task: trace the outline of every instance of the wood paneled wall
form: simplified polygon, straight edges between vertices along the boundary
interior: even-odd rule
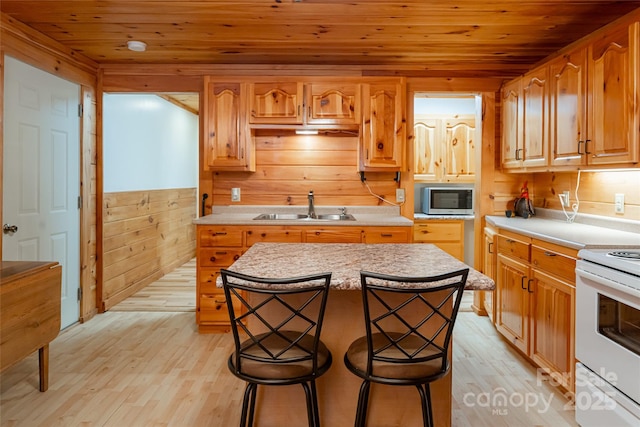
[[[640,221],[640,170],[631,171],[581,172],[578,189],[579,213],[583,213],[621,219]],[[572,205],[576,202],[575,190],[578,183],[578,172],[563,172],[561,173],[545,173],[535,174],[529,185],[535,206],[558,210],[562,209],[557,195],[566,190],[570,190],[570,201]],[[623,193],[625,197],[625,210],[623,214],[617,214],[614,210],[614,193]],[[568,212],[572,212],[571,208],[566,208]]]
[[[316,206],[328,205],[353,206],[388,205],[368,192],[367,185],[375,193],[395,204],[395,190],[400,185],[394,180],[396,173],[365,173],[366,185],[361,180],[357,168],[357,152],[358,136],[339,133],[313,136],[305,135],[295,135],[289,131],[263,133],[255,136],[257,169],[255,173],[245,172],[218,172],[213,174],[213,196],[212,205],[298,205],[306,207],[308,203],[307,193],[313,189]],[[241,202],[231,202],[231,191],[232,187],[239,187],[241,191]]]
[[[193,188],[158,190],[111,193],[104,193],[104,222],[103,291],[104,311],[108,309],[145,286],[196,256],[195,226],[192,222],[196,215],[196,198],[197,190]]]

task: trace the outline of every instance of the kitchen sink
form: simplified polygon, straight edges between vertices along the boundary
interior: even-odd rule
[[[356,219],[350,214],[320,214],[313,218],[305,214],[277,213],[265,213],[257,216],[253,220],[296,220],[319,221],[353,221]]]
[[[356,219],[350,214],[320,214],[322,215],[317,215],[317,219],[321,220],[340,221],[352,221]]]

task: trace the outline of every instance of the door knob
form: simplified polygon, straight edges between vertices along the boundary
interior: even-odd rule
[[[3,227],[3,231],[5,234],[14,233],[18,231],[18,227],[16,225],[12,225],[4,224]]]

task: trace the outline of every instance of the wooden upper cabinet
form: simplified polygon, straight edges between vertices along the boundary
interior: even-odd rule
[[[363,83],[363,116],[361,132],[361,141],[359,149],[359,171],[401,171],[406,170],[404,162],[406,139],[406,121],[405,82],[404,78],[375,82]]]
[[[303,124],[303,82],[292,80],[283,80],[281,81],[249,83],[249,89],[250,115],[249,120],[251,124]]]
[[[439,181],[443,178],[444,154],[442,147],[444,142],[442,120],[429,116],[420,116],[416,115],[414,118],[413,135],[414,147],[414,173],[415,179],[422,181]]]
[[[503,109],[502,168],[544,167],[548,164],[553,171],[582,166],[608,166],[623,167],[636,166],[640,160],[640,115],[638,111],[638,101],[640,97],[640,22],[613,29],[558,57],[541,67],[505,85],[502,93]]]
[[[211,170],[244,171],[255,171],[255,164],[254,147],[250,130],[247,125],[245,102],[245,87],[242,83],[214,81],[207,77],[205,81],[205,97],[204,102],[205,108],[204,127],[205,131],[204,146],[205,165]]]
[[[361,105],[360,83],[322,82],[305,84],[305,92],[306,100],[305,104],[307,124],[316,124],[359,125],[361,115],[360,111]]]
[[[522,107],[523,139],[522,166],[527,167],[540,167],[547,166],[548,162],[549,98],[548,85],[549,87],[548,70],[548,66],[543,66],[525,74],[522,84]]]
[[[586,48],[582,48],[564,55],[552,61],[549,66],[550,72],[550,146],[551,150],[550,157],[551,166],[578,165],[584,164],[585,159],[584,150],[587,137],[586,126],[587,119],[586,115],[587,99],[587,53]]]
[[[588,49],[588,57],[590,102],[588,106],[588,139],[586,145],[586,152],[588,163],[594,165],[627,164],[637,163],[639,159],[640,129],[640,115],[638,104],[640,100],[640,23],[635,23],[628,27],[623,27],[616,31],[591,43]]]
[[[473,182],[475,178],[475,133],[476,129],[475,120],[475,115],[459,115],[445,120],[445,139],[446,157],[445,176],[447,181],[468,181]]]
[[[518,78],[505,84],[502,90],[502,128],[501,151],[501,159],[502,167],[507,169],[512,168],[518,168],[522,165],[521,161],[523,153],[522,112],[522,78]]]
[[[475,177],[475,115],[470,114],[464,115],[463,114],[452,116],[429,115],[425,116],[419,115],[414,117],[413,139],[414,143],[414,176],[417,181],[454,182],[473,182]]]

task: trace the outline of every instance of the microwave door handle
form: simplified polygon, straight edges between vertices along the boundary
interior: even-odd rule
[[[610,288],[630,296],[634,298],[640,298],[640,290],[635,289],[629,286],[623,285],[604,277],[590,273],[579,268],[576,268],[576,275],[583,277],[599,285],[598,287],[603,288]],[[588,285],[592,287],[594,286]]]

